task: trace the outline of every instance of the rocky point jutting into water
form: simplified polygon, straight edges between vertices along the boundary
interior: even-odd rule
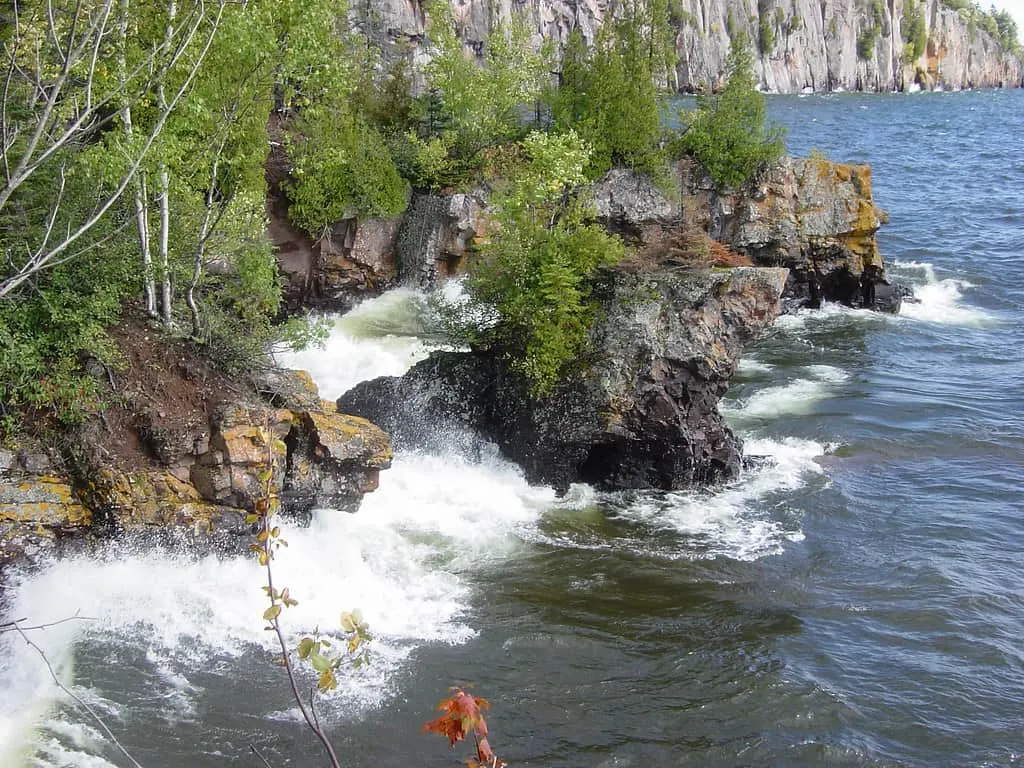
[[[551,393],[535,398],[502,357],[486,353],[438,352],[403,376],[374,379],[356,386],[338,400],[338,410],[361,415],[383,426],[403,447],[450,446],[451,424],[470,428],[496,444],[525,470],[528,479],[564,490],[572,483],[582,482],[608,489],[639,488],[673,489],[728,480],[739,474],[742,447],[717,410],[718,399],[724,394],[744,346],[775,319],[788,270],[775,268],[696,269],[661,264],[610,269],[596,287],[601,318],[591,331],[592,350]]]
[[[683,229],[702,230],[734,252],[749,256],[757,266],[784,267],[791,271],[783,297],[816,305],[821,299],[861,306],[866,289],[880,310],[898,311],[900,295],[884,282],[884,268],[874,235],[886,217],[874,203],[869,166],[835,163],[822,159],[783,158],[741,189],[721,191],[694,163],[685,161],[675,166],[673,190],[664,191],[647,177],[625,169],[614,169],[592,187],[597,215],[607,227],[642,247],[661,243]],[[411,284],[426,288],[459,271],[478,238],[488,235],[487,192],[481,190],[443,195],[415,194],[407,212],[393,219],[346,220],[337,224],[315,244],[306,237],[301,250],[294,243],[303,237],[295,231],[278,241],[291,306],[310,306],[345,311],[361,299],[397,284]],[[285,230],[284,221],[273,215],[272,238]]]
[[[975,22],[938,0],[821,0],[681,0],[671,13],[677,58],[672,87],[681,91],[701,91],[721,86],[731,39],[741,33],[759,44],[755,68],[762,89],[780,93],[844,90],[905,91],[913,87],[959,89],[986,87],[1020,87],[1024,81],[1024,67],[1019,57],[1004,52],[996,39]],[[563,45],[572,29],[579,28],[590,41],[615,4],[604,0],[583,0],[569,3],[558,0],[469,0],[451,5],[459,33],[467,47],[481,54],[496,21],[509,18],[513,11],[525,13],[535,40],[551,40]],[[424,44],[426,20],[419,0],[386,0],[373,6],[372,13],[361,17],[363,27],[381,39],[411,47],[413,56],[421,61],[430,55]],[[924,44],[919,56],[905,49],[915,15],[924,25]]]
[[[233,381],[178,345],[159,343],[142,318],[126,323],[115,336],[129,358],[126,371],[114,373],[97,364],[91,374],[119,403],[66,435],[60,450],[32,448],[0,452],[0,562],[26,558],[113,532],[156,531],[215,540],[246,532],[245,515],[262,492],[260,476],[269,468],[289,511],[300,513],[316,505],[353,510],[391,460],[388,430],[402,446],[436,440],[436,425],[452,419],[496,444],[535,480],[563,489],[575,481],[607,488],[676,488],[731,479],[741,469],[741,445],[716,410],[745,344],[773,321],[783,298],[812,303],[823,298],[859,305],[869,294],[884,309],[897,309],[899,296],[886,285],[874,234],[885,216],[873,203],[868,167],[785,157],[740,190],[719,191],[698,167],[685,161],[674,168],[675,189],[666,191],[631,170],[615,169],[591,188],[599,221],[634,246],[636,257],[599,277],[594,287],[603,317],[590,332],[594,351],[550,395],[535,399],[499,356],[472,353],[438,353],[402,378],[365,382],[333,404],[321,401],[308,376],[267,372],[255,382]],[[429,288],[460,269],[492,227],[485,190],[467,193],[415,196],[406,213],[392,220],[341,220],[318,243],[296,248],[284,221],[273,222],[270,232],[281,247],[282,272],[292,277],[292,305],[345,309],[399,281]],[[266,437],[281,438],[285,449],[269,449]],[[731,249],[724,262],[709,251]],[[755,266],[722,268],[745,259]]]

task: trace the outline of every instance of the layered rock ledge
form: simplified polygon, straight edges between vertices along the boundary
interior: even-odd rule
[[[661,188],[648,178],[625,169],[614,169],[592,186],[594,204],[602,223],[642,249],[661,243],[683,230],[702,231],[737,254],[748,255],[755,265],[790,269],[785,298],[815,306],[824,300],[891,311],[898,311],[900,294],[885,283],[884,266],[875,235],[887,216],[873,201],[870,166],[830,162],[825,159],[784,158],[758,175],[752,182],[739,189],[719,190],[696,164],[685,160],[675,165],[671,188]],[[291,240],[279,242],[280,258],[295,302],[344,311],[365,297],[377,295],[386,287],[402,283],[428,288],[460,270],[480,239],[489,236],[488,191],[479,189],[467,193],[414,195],[408,211],[392,219],[344,220],[331,231],[344,231],[353,244],[342,271],[335,270],[333,234],[316,246],[323,252],[296,273],[292,270]],[[366,269],[362,277],[351,277],[360,269]],[[393,276],[382,282],[381,274]]]
[[[777,315],[788,270],[779,268],[687,269],[664,266],[651,269],[618,269],[603,275],[595,289],[604,315],[591,333],[592,352],[576,371],[546,396],[535,398],[500,356],[483,353],[437,352],[401,377],[385,377],[362,383],[338,399],[338,409],[365,417],[387,430],[401,447],[451,445],[454,423],[496,443],[504,454],[524,468],[527,478],[564,490],[573,482],[585,482],[607,489],[644,488],[674,489],[735,478],[741,467],[741,444],[716,410],[745,344],[768,326]]]
[[[120,341],[129,354],[127,370],[101,374],[114,404],[44,448],[37,444],[0,452],[0,565],[35,562],[48,554],[72,551],[113,535],[141,535],[235,549],[247,542],[250,529],[245,517],[269,490],[280,495],[286,513],[305,516],[314,506],[354,511],[364,494],[376,488],[380,471],[390,466],[393,449],[383,430],[360,417],[339,413],[332,402],[321,400],[314,383],[305,372],[268,370],[251,380],[226,378],[175,344],[153,344],[153,330],[138,327],[119,329]]]

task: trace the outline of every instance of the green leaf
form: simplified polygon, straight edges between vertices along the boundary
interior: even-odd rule
[[[267,609],[263,614],[263,618],[268,621],[272,621],[276,619],[279,615],[281,613],[282,607],[280,604],[274,604]]]
[[[309,637],[304,637],[300,642],[297,649],[298,657],[303,660],[307,659],[312,652],[315,646],[315,641]]]
[[[318,652],[315,651],[310,654],[309,659],[311,664],[315,671],[322,673],[331,669],[331,664],[329,660]]]

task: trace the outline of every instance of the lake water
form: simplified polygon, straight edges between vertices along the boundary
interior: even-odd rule
[[[335,627],[340,611],[359,606],[377,636],[372,665],[348,676],[320,707],[344,764],[355,766],[445,766],[469,754],[419,730],[450,685],[467,683],[491,701],[491,744],[512,765],[618,768],[666,766],[1024,766],[1024,331],[1024,91],[904,95],[838,95],[771,98],[770,112],[788,128],[791,153],[826,152],[832,160],[871,162],[876,198],[892,219],[878,236],[891,273],[912,282],[921,300],[894,317],[835,307],[785,317],[747,353],[723,407],[752,454],[770,455],[775,462],[716,492],[604,494],[576,486],[565,499],[525,482],[515,467],[495,456],[399,455],[355,516],[322,510],[308,529],[289,527],[276,576],[301,602],[284,616],[293,632]],[[300,725],[261,623],[260,569],[249,558],[198,558],[121,543],[103,556],[58,562],[14,586],[10,615],[46,622],[79,612],[93,620],[61,624],[38,637],[62,678],[99,713],[146,768],[262,765],[249,749],[255,745],[275,767],[325,765],[311,736]],[[102,767],[127,764],[88,720],[56,693],[37,657],[9,637],[0,664],[0,765]],[[398,290],[338,321],[327,351],[297,356],[331,398],[362,378],[400,372],[426,352],[416,337],[421,296]]]

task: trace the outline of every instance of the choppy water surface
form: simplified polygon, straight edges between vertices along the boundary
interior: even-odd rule
[[[838,308],[787,317],[747,355],[724,407],[751,452],[775,461],[715,493],[604,495],[579,486],[561,500],[548,488],[529,486],[514,467],[496,456],[400,455],[357,515],[321,511],[310,528],[290,530],[277,575],[302,601],[286,617],[296,632],[335,625],[339,611],[359,605],[378,637],[373,665],[347,677],[322,708],[346,765],[448,765],[463,753],[417,731],[449,685],[470,681],[493,702],[490,742],[510,764],[546,766],[1008,766],[1024,764],[1024,510],[1018,494],[1024,463],[1024,152],[1024,92],[783,97],[771,100],[771,112],[789,128],[789,150],[872,164],[876,197],[892,218],[879,239],[892,271],[914,283],[922,302],[895,318]],[[50,629],[39,639],[64,680],[101,713],[143,766],[259,765],[248,747],[255,744],[275,766],[321,765],[317,747],[299,726],[261,623],[260,572],[250,561],[120,547],[107,557],[60,562],[16,587],[10,613],[43,621],[79,612],[95,619]],[[54,692],[32,651],[13,643],[0,662],[0,765],[104,766],[125,764],[98,731]],[[422,299],[397,291],[339,321],[327,352],[297,357],[332,398],[361,378],[399,372],[425,354],[418,318]]]

